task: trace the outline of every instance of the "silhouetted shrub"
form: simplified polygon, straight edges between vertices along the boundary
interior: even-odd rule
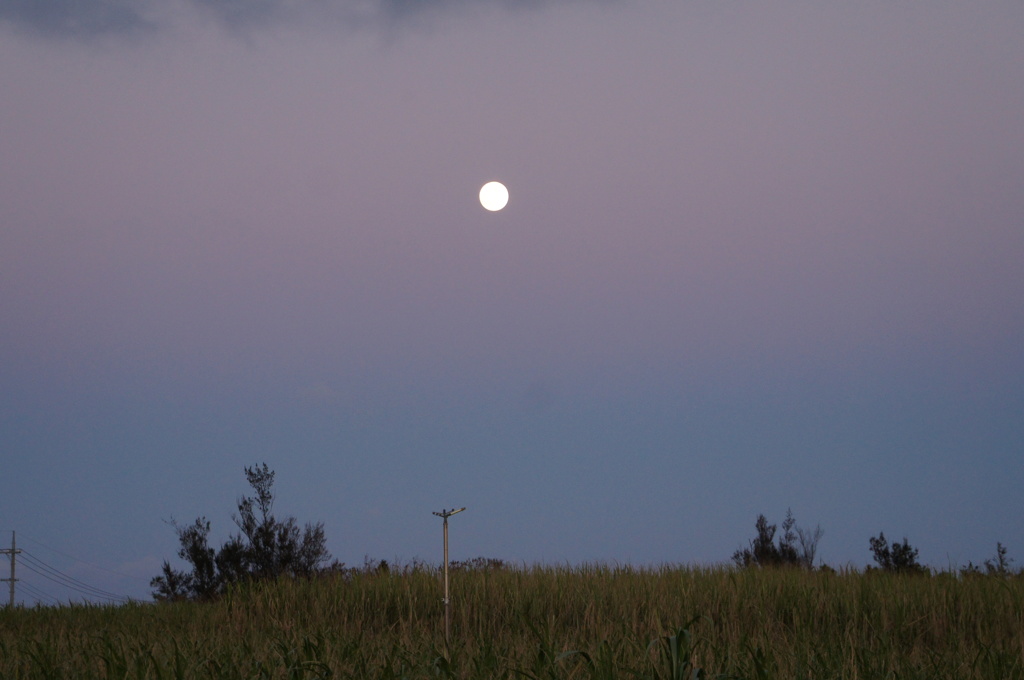
[[[890,546],[882,531],[879,536],[870,538],[869,543],[875,561],[882,570],[895,573],[916,574],[925,574],[929,571],[917,562],[918,549],[912,547],[905,537],[902,543],[894,543]]]
[[[769,524],[764,514],[760,514],[755,523],[756,535],[747,548],[738,550],[732,556],[734,563],[741,567],[757,566],[762,567],[799,566],[811,569],[815,559],[818,543],[824,532],[818,525],[813,531],[805,531],[797,526],[791,510],[787,510],[786,518],[782,525],[783,532],[776,543],[775,537],[777,530],[776,524]]]
[[[450,570],[459,570],[466,571],[470,570],[483,571],[494,571],[504,569],[505,565],[503,560],[495,558],[486,558],[482,556],[463,561],[452,561],[449,565]]]
[[[983,575],[1005,577],[1011,576],[1015,573],[1010,566],[1014,560],[1007,557],[1007,549],[1001,542],[997,542],[997,548],[995,557],[987,560],[983,563],[984,572],[980,567],[969,562],[968,565],[960,570],[961,575],[968,576]],[[1016,573],[1020,574],[1024,573],[1024,569]]]
[[[242,497],[238,502],[238,515],[231,516],[241,532],[232,536],[217,551],[208,545],[210,523],[203,516],[184,527],[171,520],[181,545],[177,555],[191,565],[191,572],[176,571],[165,559],[161,574],[150,581],[154,598],[159,601],[187,599],[211,599],[221,594],[229,585],[243,580],[272,579],[284,576],[312,576],[332,557],[328,551],[322,523],[308,524],[301,531],[293,517],[278,521],[271,512],[274,498],[271,490],[275,473],[264,463],[261,467],[245,468],[246,479],[255,492],[255,497]]]

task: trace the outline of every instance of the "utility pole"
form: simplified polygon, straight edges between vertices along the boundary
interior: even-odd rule
[[[0,579],[0,582],[5,581],[9,581],[9,607],[13,609],[15,601],[16,564],[16,555],[22,552],[16,546],[15,531],[12,530],[12,541],[10,550],[0,550],[0,554],[8,554],[10,557],[10,578],[6,579]]]
[[[466,510],[464,506],[463,508],[450,510],[443,510],[440,512],[433,512],[433,514],[443,518],[444,565],[443,569],[444,579],[444,595],[445,637],[446,646],[448,644],[450,635],[449,585],[448,568],[449,564],[448,555],[448,518],[453,515]]]

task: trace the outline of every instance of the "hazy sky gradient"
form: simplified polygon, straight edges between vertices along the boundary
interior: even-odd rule
[[[0,526],[68,554],[25,546],[59,568],[106,589],[139,597],[177,544],[167,520],[208,516],[218,541],[227,537],[245,466],[265,461],[277,472],[278,514],[324,521],[332,553],[352,565],[373,558],[440,561],[440,522],[430,511],[468,505],[452,523],[452,557],[488,556],[523,562],[722,562],[751,537],[758,512],[779,523],[790,506],[801,524],[825,528],[819,555],[833,565],[869,563],[868,536],[907,537],[936,568],[990,558],[1000,540],[1024,563],[1019,491],[1024,481],[1024,6],[1017,2],[852,3],[604,2],[88,2],[0,5],[0,519]],[[510,187],[509,207],[492,215],[476,203],[478,187],[494,178]]]

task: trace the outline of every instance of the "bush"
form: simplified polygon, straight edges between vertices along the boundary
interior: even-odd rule
[[[879,536],[870,538],[869,543],[875,561],[882,570],[896,573],[919,574],[925,574],[928,570],[917,562],[918,549],[912,547],[905,536],[902,543],[894,543],[890,546],[882,531]]]
[[[961,575],[968,576],[983,575],[1005,577],[1012,576],[1014,572],[1010,566],[1014,560],[1007,557],[1007,549],[1001,542],[997,542],[996,557],[987,560],[983,563],[984,572],[980,567],[969,562],[967,566],[961,569]]]
[[[247,481],[256,493],[254,497],[242,497],[238,502],[238,515],[231,517],[240,530],[217,550],[209,546],[210,522],[203,516],[184,527],[171,520],[180,544],[178,556],[191,565],[191,572],[176,571],[165,559],[161,574],[150,581],[154,598],[159,601],[188,599],[207,600],[222,594],[228,586],[243,580],[274,579],[283,576],[311,576],[330,560],[322,523],[308,524],[301,531],[292,516],[280,521],[272,515],[274,474],[264,462],[262,467],[244,468]]]
[[[738,550],[732,556],[734,563],[741,567],[757,566],[762,567],[797,566],[813,569],[818,543],[823,535],[823,530],[818,526],[812,531],[806,531],[796,526],[796,522],[791,510],[787,510],[786,518],[782,525],[783,533],[776,545],[775,538],[777,526],[769,523],[763,514],[759,515],[755,523],[756,535],[747,548]]]

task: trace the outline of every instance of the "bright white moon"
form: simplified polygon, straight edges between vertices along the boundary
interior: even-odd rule
[[[492,181],[485,184],[481,189],[479,195],[479,199],[482,206],[489,211],[498,211],[504,208],[508,202],[509,196],[508,189],[501,183],[496,181]]]

